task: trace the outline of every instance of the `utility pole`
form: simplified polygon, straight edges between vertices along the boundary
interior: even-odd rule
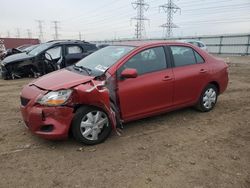
[[[57,40],[59,39],[59,33],[58,32],[59,26],[58,26],[60,22],[58,21],[52,21],[52,22],[54,26],[53,26],[55,34],[54,32],[54,39]]]
[[[18,28],[16,28],[16,38],[20,38],[20,29]]]
[[[37,24],[38,22],[39,37],[40,41],[43,41],[44,39],[43,26],[43,21],[41,20],[36,20]]]
[[[7,31],[7,38],[10,38],[10,31]]]
[[[144,25],[145,20],[150,20],[144,17],[144,12],[148,10],[149,9],[149,5],[148,4],[143,1],[145,0],[135,0],[137,1],[133,2],[132,3],[133,8],[137,10],[137,16],[132,18],[132,20],[136,20],[136,24],[135,27],[136,27],[135,31],[135,35],[136,39],[141,39],[146,35],[145,28],[145,23]]]
[[[82,34],[83,33],[79,32],[79,40],[82,40]]]
[[[32,34],[30,29],[27,29],[27,34],[28,38],[32,38]]]
[[[162,9],[166,14],[167,12],[167,23],[164,24],[159,27],[161,27],[166,30],[165,38],[169,38],[172,37],[173,33],[173,28],[178,28],[178,26],[173,23],[173,15],[179,10],[181,9],[172,1],[174,0],[168,0],[168,3],[160,6],[159,7],[160,11]]]

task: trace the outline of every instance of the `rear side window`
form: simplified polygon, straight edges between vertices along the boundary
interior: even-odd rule
[[[171,49],[174,61],[175,67],[185,66],[188,65],[192,65],[198,63],[203,63],[204,61],[204,59],[195,51],[192,48],[183,46],[171,46],[170,49]]]
[[[67,53],[70,54],[77,54],[82,53],[82,49],[78,46],[68,46],[67,49]]]
[[[203,58],[195,51],[194,51],[197,64],[198,63],[204,63],[205,62]]]
[[[119,73],[121,73],[124,69],[129,68],[133,68],[137,70],[139,76],[140,75],[147,73],[159,71],[167,68],[165,52],[163,47],[156,47],[154,48],[148,49],[143,51],[139,53],[133,57],[128,61],[119,69]]]

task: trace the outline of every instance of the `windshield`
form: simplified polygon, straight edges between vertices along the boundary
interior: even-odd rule
[[[39,45],[33,45],[28,47],[22,50],[25,52],[30,52],[31,51]]]
[[[29,52],[28,53],[29,55],[36,56],[37,55],[51,46],[51,44],[49,43],[43,43],[45,44],[40,44],[40,45],[36,47],[32,50]]]
[[[109,46],[99,50],[92,54],[86,57],[77,63],[76,66],[83,67],[84,67],[90,70],[95,75],[99,75],[103,74],[106,70],[114,64],[120,59],[134,49],[136,47],[128,46]]]

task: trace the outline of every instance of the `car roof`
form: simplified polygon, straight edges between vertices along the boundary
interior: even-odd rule
[[[52,41],[45,42],[51,44],[51,45],[60,44],[91,44],[89,45],[93,44],[85,41],[75,40],[54,40]]]
[[[180,40],[183,42],[188,42],[186,43],[191,42],[203,43],[203,42],[199,40],[194,40],[190,39],[188,40]]]
[[[188,44],[184,42],[174,41],[158,40],[160,41],[134,41],[118,42],[114,43],[111,45],[116,45],[129,46],[140,47],[144,47],[154,45],[173,45],[177,44],[182,45],[186,45]]]

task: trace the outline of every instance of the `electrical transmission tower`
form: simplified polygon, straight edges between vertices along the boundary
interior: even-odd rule
[[[40,41],[43,41],[44,40],[43,33],[43,21],[41,20],[36,20],[36,21],[38,24],[39,33],[39,37]]]
[[[161,27],[167,30],[166,31],[165,37],[168,38],[172,37],[173,32],[173,28],[178,28],[178,26],[177,25],[173,23],[173,15],[179,10],[181,9],[172,1],[174,0],[168,0],[168,3],[163,5],[159,6],[160,10],[162,9],[166,14],[167,12],[167,23],[164,24],[159,27]]]
[[[55,34],[54,32],[54,39],[57,40],[59,39],[59,34],[58,29],[59,31],[59,26],[58,26],[60,22],[58,21],[52,21],[52,22],[54,26],[53,26]]]
[[[132,3],[133,8],[137,10],[137,16],[133,18],[132,19],[132,20],[136,20],[136,23],[135,36],[137,39],[141,39],[145,36],[146,32],[145,30],[145,26],[144,22],[150,19],[145,18],[144,16],[144,12],[148,10],[149,8],[149,4],[145,3],[144,0],[135,0],[137,1],[133,2]]]

